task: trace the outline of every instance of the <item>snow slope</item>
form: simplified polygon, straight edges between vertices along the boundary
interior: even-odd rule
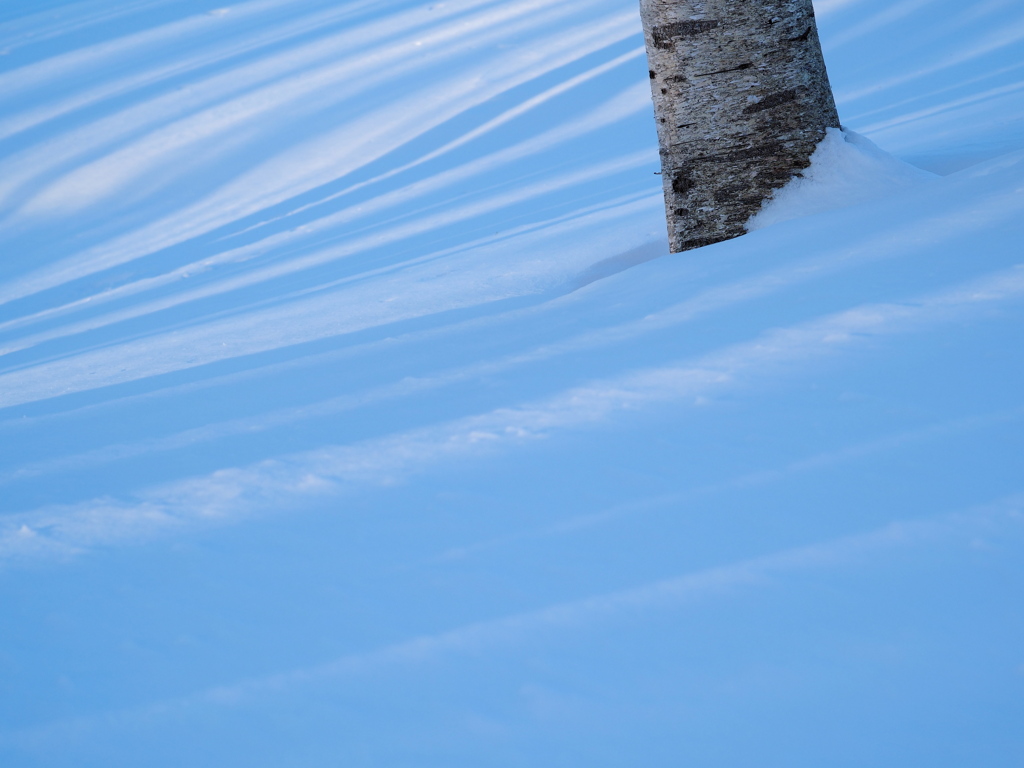
[[[223,7],[198,0],[19,0],[0,8],[0,759],[5,766],[750,766],[1018,766],[1024,757],[1024,344],[1024,6],[1017,2],[831,0],[817,4],[827,63],[845,126],[867,139],[841,140],[751,235],[682,255],[667,256],[649,86],[635,2],[621,0],[451,0],[447,2],[256,0]]]

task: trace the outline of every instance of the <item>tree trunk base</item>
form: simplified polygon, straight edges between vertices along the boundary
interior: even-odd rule
[[[660,146],[670,246],[674,253],[741,236],[747,221],[776,190],[809,165],[810,158],[828,128],[840,126],[821,51],[811,0],[640,0]]]

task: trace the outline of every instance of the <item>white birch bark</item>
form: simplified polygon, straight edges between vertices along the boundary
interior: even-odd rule
[[[840,126],[821,51],[811,0],[640,0],[659,138],[670,245],[674,253],[744,235],[744,225],[772,192],[809,165],[809,158],[829,127]]]

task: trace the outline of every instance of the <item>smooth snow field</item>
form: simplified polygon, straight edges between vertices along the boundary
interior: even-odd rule
[[[679,768],[1020,768],[1024,759],[1024,4],[1018,0],[822,0],[817,6],[824,51],[845,132],[831,131],[809,171],[769,202],[742,239],[668,256],[648,74],[636,0],[248,0],[6,0],[0,4],[0,766],[90,768]]]

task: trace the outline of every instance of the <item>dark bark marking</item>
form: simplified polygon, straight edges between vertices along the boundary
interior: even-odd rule
[[[684,195],[694,186],[694,182],[686,170],[681,170],[676,173],[672,180],[672,191],[678,195]]]
[[[689,239],[679,243],[679,252],[698,248],[733,239],[742,235],[744,233],[733,233],[723,234],[716,236]]]
[[[733,162],[760,159],[777,155],[783,153],[784,150],[782,144],[777,142],[771,142],[765,144],[746,148],[741,150],[709,156],[705,158],[708,162]]]
[[[656,74],[655,71],[651,70],[649,70],[649,76],[652,80],[656,78]]]
[[[697,74],[696,77],[702,77],[726,73],[745,70],[752,68],[754,65],[752,61],[732,68],[726,69],[713,72]]]
[[[798,92],[794,89],[789,90],[767,96],[759,102],[747,106],[743,111],[744,114],[753,114],[777,107],[784,104],[796,101]]]
[[[809,38],[812,31],[812,28],[809,26],[803,34],[795,38],[790,39],[789,42],[806,42]]]
[[[699,20],[697,21],[684,21],[676,22],[666,25],[654,27],[652,31],[653,42],[656,47],[663,49],[668,49],[672,48],[675,40],[682,37],[692,36],[713,30],[719,26],[719,20]]]

